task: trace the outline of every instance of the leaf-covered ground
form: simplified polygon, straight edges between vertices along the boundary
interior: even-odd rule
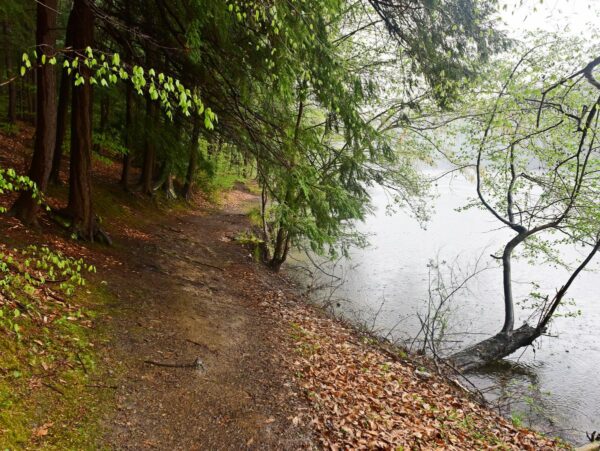
[[[98,348],[105,339],[100,317],[108,300],[105,291],[91,280],[94,274],[88,270],[91,263],[104,267],[105,262],[102,256],[93,261],[90,249],[62,235],[44,218],[41,225],[47,233],[25,228],[14,218],[1,215],[0,220],[0,357],[0,449],[93,449],[99,434],[99,417],[103,409],[110,401],[110,390],[103,387],[109,384],[99,366],[100,356]],[[24,126],[15,134],[0,134],[0,168],[14,167],[22,174],[30,150],[32,131],[30,127]],[[14,199],[14,194],[0,197],[0,207],[8,208]]]
[[[328,449],[465,450],[487,449],[532,450],[562,449],[565,445],[528,430],[514,427],[510,422],[478,404],[448,381],[418,366],[401,351],[396,355],[378,345],[376,341],[361,335],[347,326],[318,313],[312,308],[301,303],[286,303],[279,301],[277,311],[289,326],[289,335],[292,348],[286,359],[303,394],[312,406],[308,414],[294,421],[309,421],[314,427],[319,443]],[[281,299],[282,296],[272,295],[270,299]]]

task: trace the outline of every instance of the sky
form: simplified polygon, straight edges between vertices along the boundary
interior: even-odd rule
[[[575,35],[589,33],[590,40],[597,40],[598,34],[588,31],[593,28],[597,29],[600,23],[600,0],[500,0],[503,21],[507,23],[505,27],[509,34],[516,38],[522,37],[524,32],[540,29],[547,31],[558,31]]]

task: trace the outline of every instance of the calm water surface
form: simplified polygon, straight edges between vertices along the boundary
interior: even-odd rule
[[[370,321],[376,312],[380,311],[373,323],[384,336],[393,329],[391,338],[403,340],[416,335],[420,325],[417,314],[425,311],[428,286],[428,262],[432,259],[450,262],[456,261],[465,269],[483,254],[482,264],[494,267],[480,274],[453,302],[449,319],[450,335],[456,346],[465,346],[488,334],[498,332],[503,320],[501,272],[491,254],[499,251],[511,233],[499,228],[499,224],[489,213],[479,210],[455,211],[475,194],[474,184],[461,176],[441,181],[438,186],[435,214],[425,230],[403,213],[386,215],[387,195],[381,191],[372,192],[377,212],[358,228],[371,235],[369,248],[352,250],[350,261],[341,261],[332,269],[344,278],[344,284],[335,292],[335,298],[344,300],[336,309],[346,316]],[[596,258],[589,272],[581,275],[568,293],[577,303],[570,310],[581,310],[582,314],[576,318],[562,317],[554,322],[550,332],[554,337],[543,337],[536,346],[511,356],[509,364],[499,365],[469,377],[482,389],[494,387],[486,396],[496,398],[507,392],[518,392],[520,401],[509,405],[509,411],[524,422],[576,442],[585,442],[585,431],[600,430],[600,266]],[[567,271],[542,263],[533,266],[524,261],[517,261],[513,270],[515,300],[526,298],[531,289],[530,281],[539,283],[539,291],[552,295],[568,277]],[[520,325],[527,318],[529,311],[518,309],[516,325]],[[565,254],[570,259],[581,257],[583,250],[567,249]]]

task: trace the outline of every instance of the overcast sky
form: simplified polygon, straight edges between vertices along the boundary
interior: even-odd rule
[[[559,31],[574,34],[581,34],[592,28],[597,28],[600,24],[600,0],[543,0],[543,3],[538,0],[500,0],[501,6],[506,4],[506,9],[502,11],[502,17],[510,34],[517,38],[522,37],[524,31],[533,31],[537,29],[542,29],[546,31]],[[597,34],[591,33],[588,37],[593,40],[599,39]]]

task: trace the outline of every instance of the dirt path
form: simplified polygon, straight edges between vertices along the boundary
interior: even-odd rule
[[[273,316],[265,312],[259,294],[269,284],[263,269],[258,268],[245,250],[230,240],[237,232],[247,226],[244,205],[251,195],[236,192],[236,197],[224,211],[175,217],[153,227],[148,234],[120,241],[115,256],[124,264],[107,276],[110,290],[119,300],[110,325],[116,338],[109,346],[109,365],[123,370],[116,396],[116,415],[106,420],[106,444],[113,449],[298,449],[312,446],[309,430],[293,425],[292,419],[299,406],[282,369],[280,340],[282,332]]]

